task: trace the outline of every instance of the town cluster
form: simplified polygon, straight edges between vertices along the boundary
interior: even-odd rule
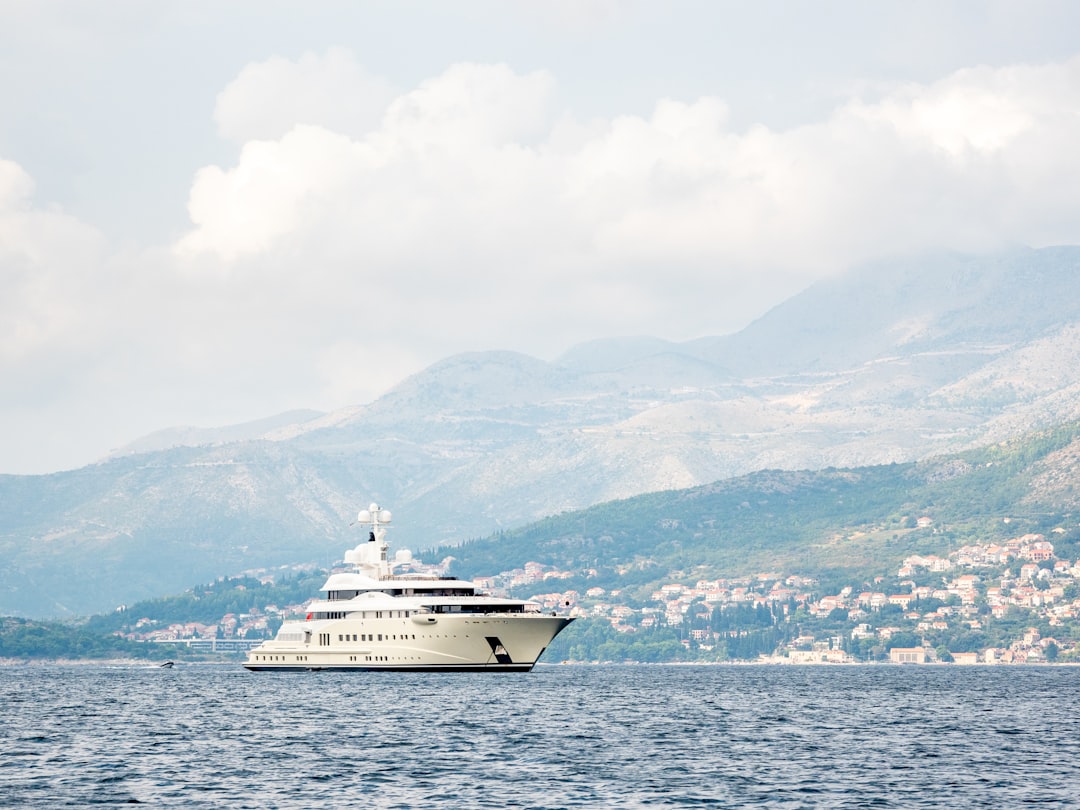
[[[791,573],[765,572],[752,576],[665,583],[644,598],[630,599],[624,589],[595,586],[582,591],[557,587],[561,580],[597,577],[597,571],[571,572],[533,562],[495,576],[473,578],[480,589],[503,593],[526,587],[533,593],[547,583],[556,587],[532,597],[546,609],[608,622],[618,634],[639,634],[663,627],[675,629],[684,647],[705,659],[727,638],[749,632],[723,616],[764,616],[787,631],[778,647],[762,653],[758,659],[775,663],[846,663],[867,660],[888,660],[900,663],[1036,663],[1080,658],[1080,563],[1056,558],[1053,544],[1040,534],[1027,534],[1001,543],[968,545],[945,555],[913,555],[904,560],[894,576],[882,575],[861,586],[850,585],[823,596],[817,580]],[[127,638],[223,650],[244,649],[261,641],[281,620],[305,613],[308,602],[280,607],[272,604],[240,614],[227,614],[214,624],[186,623],[160,627],[146,618],[137,622]],[[435,566],[412,565],[434,574],[445,574],[450,558]],[[263,570],[261,577],[268,582],[275,574]]]
[[[273,621],[291,613],[291,609],[283,610],[274,605],[268,605],[261,609],[256,607],[247,612],[239,614],[229,613],[213,624],[195,622],[173,623],[165,627],[158,627],[156,622],[148,618],[139,618],[131,631],[117,634],[130,640],[179,645],[198,650],[220,652],[245,650],[258,644],[261,640],[269,635]]]
[[[558,591],[534,597],[549,609],[568,608],[573,616],[605,618],[620,633],[636,633],[661,625],[683,629],[683,645],[708,653],[724,636],[744,631],[715,628],[714,613],[741,605],[770,611],[781,622],[807,628],[761,659],[776,663],[849,663],[861,660],[855,642],[866,641],[888,652],[888,660],[899,663],[1037,663],[1075,658],[1080,652],[1073,629],[1080,629],[1080,563],[1056,558],[1053,544],[1040,534],[1028,534],[1000,543],[968,545],[944,556],[914,555],[905,559],[894,577],[877,576],[872,584],[895,586],[887,591],[845,586],[835,594],[815,595],[820,585],[815,579],[772,572],[748,577],[665,584],[651,594],[650,603],[636,608],[626,604],[622,591],[594,587],[584,591]],[[1003,644],[969,649],[949,649],[948,641],[986,629],[995,621],[1011,620],[1017,628]],[[572,576],[534,563],[485,581],[491,587],[511,587]],[[918,636],[918,645],[899,647],[889,643],[902,634]]]

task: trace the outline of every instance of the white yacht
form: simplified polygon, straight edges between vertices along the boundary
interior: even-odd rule
[[[274,638],[249,651],[245,667],[250,670],[377,670],[530,671],[553,638],[573,619],[544,612],[537,603],[482,594],[468,581],[422,573],[397,572],[393,569],[412,566],[412,553],[401,549],[390,562],[385,534],[392,513],[373,504],[359,513],[357,522],[368,527],[368,539],[345,553],[345,561],[353,571],[332,573],[323,586],[324,597],[311,603],[304,621],[285,621]]]

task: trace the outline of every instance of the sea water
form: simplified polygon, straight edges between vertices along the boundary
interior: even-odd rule
[[[750,666],[541,665],[530,674],[374,673],[249,673],[237,665],[178,665],[171,670],[148,666],[0,666],[0,804],[6,807],[113,806],[139,803],[155,807],[360,808],[768,807],[773,808],[1080,807],[1080,667]]]

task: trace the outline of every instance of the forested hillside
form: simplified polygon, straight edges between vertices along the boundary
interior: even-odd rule
[[[888,495],[889,487],[913,485],[872,465],[905,464],[1006,440],[1080,416],[1080,247],[1011,251],[995,256],[932,255],[897,260],[885,267],[856,268],[805,290],[736,334],[678,343],[648,338],[614,338],[578,345],[552,362],[505,350],[450,356],[403,380],[376,400],[317,416],[306,412],[214,430],[167,430],[86,468],[35,476],[0,475],[0,613],[45,617],[86,615],[253,569],[309,563],[325,566],[352,541],[351,518],[373,500],[395,512],[394,540],[419,552],[525,526],[549,516],[648,493],[702,487],[691,494],[622,504],[633,525],[616,512],[585,512],[587,525],[549,524],[557,536],[600,545],[591,554],[599,562],[637,552],[638,539],[654,540],[657,520],[679,521],[657,537],[686,544],[726,566],[725,544],[759,542],[770,553],[821,542],[833,519],[858,525],[860,502],[872,522],[878,498],[898,515],[933,505],[916,486],[907,505]],[[831,480],[812,481],[797,471],[833,470]],[[739,477],[764,470],[784,470],[757,480]],[[805,503],[798,526],[784,516]],[[844,481],[840,470],[857,469],[856,480]]]
[[[1073,484],[1080,447],[1080,423],[1071,423],[1021,439],[918,463],[807,472],[766,471],[706,486],[616,501],[423,555],[431,562],[453,556],[452,571],[466,577],[495,575],[519,596],[559,591],[583,596],[589,590],[618,594],[618,604],[642,608],[662,586],[692,585],[708,579],[784,580],[793,574],[803,582],[804,599],[731,606],[707,613],[696,629],[725,637],[722,656],[754,658],[801,632],[848,633],[849,616],[807,614],[808,600],[873,581],[901,589],[895,571],[911,555],[944,556],[962,546],[1001,542],[1020,536],[1052,536],[1056,560],[1080,558],[1080,528]],[[321,585],[324,570],[279,574],[273,583],[249,577],[225,578],[179,595],[140,602],[124,609],[65,624],[7,622],[0,636],[0,657],[99,656],[121,650],[115,644],[88,640],[191,623],[227,634],[239,615],[258,636],[272,631],[283,617],[296,613]],[[581,619],[556,640],[551,655],[576,659],[682,660],[701,655],[687,646],[686,629],[659,625],[630,634],[617,632],[605,619]],[[1006,640],[1036,620],[1017,616],[999,619],[992,641]],[[536,563],[558,577],[522,583],[512,575],[527,563]],[[975,644],[969,631],[959,628],[941,638],[955,647]],[[1061,596],[1072,598],[1076,586],[1066,585]],[[937,596],[922,607],[945,604]],[[911,640],[906,630],[896,639]]]
[[[1080,423],[1075,422],[1005,443],[916,463],[810,472],[766,471],[687,490],[649,494],[554,517],[521,529],[435,551],[434,557],[454,555],[456,572],[469,576],[506,568],[507,561],[532,561],[579,573],[579,584],[647,589],[660,579],[745,575],[777,568],[816,577],[873,575],[920,551],[954,548],[972,541],[1009,537],[1020,531],[1041,532],[1063,529],[1055,538],[1068,557],[1080,538],[1071,474],[1080,437]],[[913,531],[920,517],[932,519],[933,534]]]

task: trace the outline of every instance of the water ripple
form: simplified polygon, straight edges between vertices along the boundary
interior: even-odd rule
[[[1080,808],[1073,786],[1080,783],[1080,722],[1060,698],[1077,693],[1080,668],[811,667],[541,667],[529,675],[338,673],[252,674],[233,666],[179,666],[169,671],[137,667],[0,667],[0,693],[5,721],[0,742],[0,805],[18,807],[144,804],[160,807],[502,808],[661,807],[863,808],[1010,807],[1028,803]]]

